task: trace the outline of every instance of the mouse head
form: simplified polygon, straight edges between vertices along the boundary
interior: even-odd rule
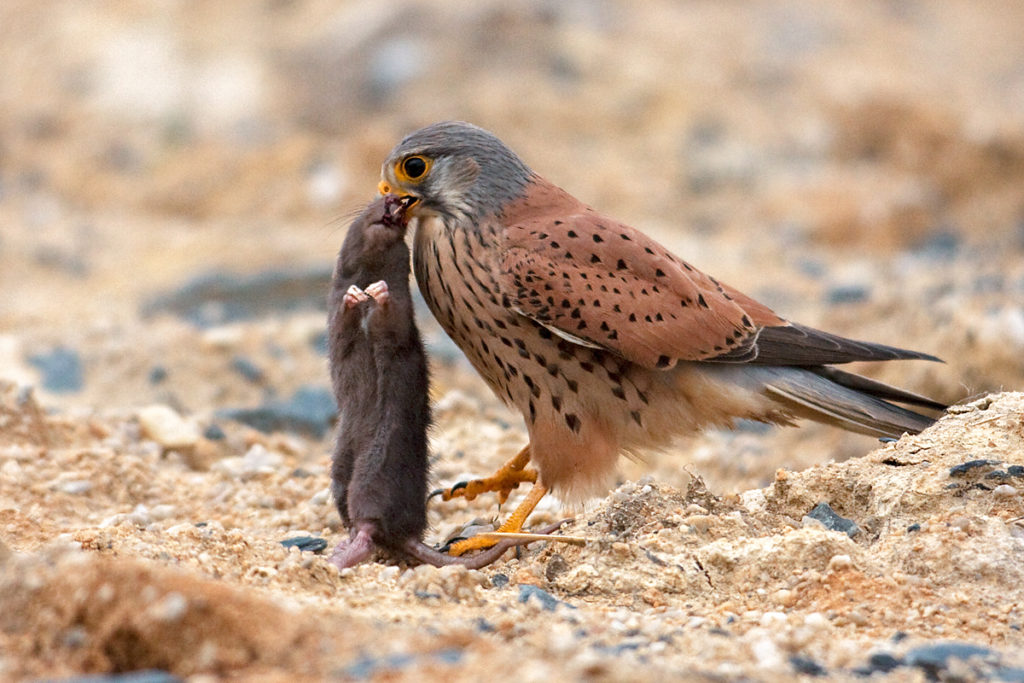
[[[346,243],[350,245],[349,249],[342,248],[355,263],[361,259],[375,259],[395,246],[404,241],[410,218],[407,212],[410,202],[405,198],[394,195],[386,195],[373,202],[353,224],[354,230],[350,231],[351,240],[347,238]]]
[[[383,196],[384,202],[384,211],[383,216],[380,222],[389,227],[400,229],[404,236],[404,230],[407,228],[410,217],[407,212],[409,208],[414,202],[413,197],[401,196],[394,194],[387,194]]]

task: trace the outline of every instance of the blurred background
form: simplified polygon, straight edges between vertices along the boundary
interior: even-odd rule
[[[330,401],[323,351],[323,301],[333,260],[351,217],[374,195],[382,159],[404,134],[438,119],[466,119],[498,133],[535,170],[597,208],[641,228],[702,269],[771,305],[783,316],[839,333],[932,352],[948,364],[903,363],[865,371],[949,402],[1024,383],[1024,4],[984,0],[762,1],[589,1],[187,0],[160,2],[4,0],[0,7],[0,377],[36,387],[45,405],[73,414],[124,410],[158,401],[214,421],[227,410]],[[709,435],[690,450],[697,462],[726,448],[735,456],[735,485],[761,482],[778,465],[794,466],[864,451],[871,441],[817,428],[763,432],[751,427],[737,434]],[[488,414],[502,411],[429,319],[421,317],[433,353],[441,432],[454,396]],[[786,454],[767,468],[750,464],[766,451]]]

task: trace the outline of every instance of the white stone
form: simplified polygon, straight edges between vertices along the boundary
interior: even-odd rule
[[[61,483],[58,488],[62,492],[73,495],[80,495],[89,492],[93,486],[92,482],[85,480],[69,480]]]
[[[204,346],[210,350],[230,350],[240,345],[245,337],[245,330],[239,325],[223,325],[208,329],[203,334],[201,341]]]
[[[992,493],[994,497],[1003,498],[1010,498],[1015,497],[1018,493],[1017,489],[1011,485],[1007,484],[1001,484],[994,489]]]
[[[193,421],[183,418],[169,406],[161,404],[157,404],[141,408],[138,412],[138,419],[144,435],[156,442],[165,449],[194,448],[200,437],[199,427]]]
[[[830,623],[826,616],[819,612],[814,612],[807,614],[804,618],[804,624],[809,627],[815,629],[823,629],[829,627]]]
[[[775,628],[786,625],[788,623],[788,619],[785,613],[774,611],[773,611],[763,613],[758,621],[760,625],[767,628]]]
[[[252,474],[271,473],[283,464],[284,460],[283,456],[275,452],[270,451],[260,444],[254,444],[244,455],[242,459],[242,470],[243,474]]]
[[[832,557],[829,561],[828,570],[833,571],[839,571],[845,569],[853,568],[853,562],[850,556],[845,554],[840,554]]]

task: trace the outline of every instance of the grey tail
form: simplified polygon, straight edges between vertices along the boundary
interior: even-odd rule
[[[793,367],[772,367],[764,385],[766,392],[795,415],[834,425],[844,429],[873,436],[898,438],[904,433],[916,434],[933,424],[934,419],[890,402],[894,401],[936,410],[945,409],[945,405],[922,396],[873,380],[825,366],[807,368]]]

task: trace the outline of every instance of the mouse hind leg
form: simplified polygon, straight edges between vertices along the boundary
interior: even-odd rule
[[[348,507],[348,489],[353,473],[353,465],[355,458],[352,448],[343,435],[339,435],[336,442],[331,467],[331,492],[340,516],[346,527],[350,527],[352,522]]]

